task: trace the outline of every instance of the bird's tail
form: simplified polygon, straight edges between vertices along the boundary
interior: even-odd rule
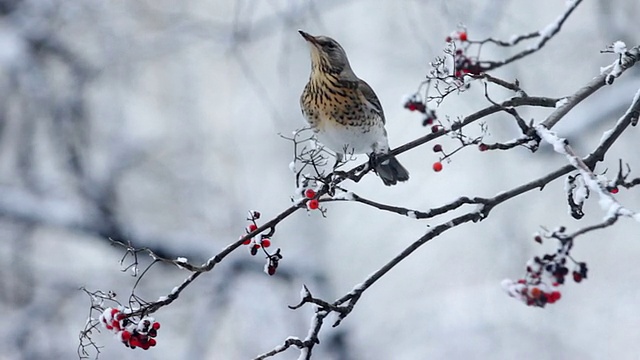
[[[375,166],[375,170],[382,180],[384,184],[388,186],[397,184],[397,182],[403,182],[409,180],[409,174],[407,170],[403,167],[395,157],[394,155],[389,158],[379,162]]]

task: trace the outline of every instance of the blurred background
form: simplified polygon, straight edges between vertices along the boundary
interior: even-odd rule
[[[122,249],[111,246],[108,237],[148,247],[169,258],[183,256],[199,264],[243,234],[248,210],[259,210],[267,220],[289,206],[296,185],[288,166],[293,157],[292,144],[279,136],[304,126],[297,101],[311,70],[308,49],[296,29],[332,36],[345,47],[355,72],[375,89],[385,109],[391,146],[395,147],[428,133],[419,116],[402,108],[402,96],[413,93],[429,70],[428,62],[442,54],[444,39],[463,22],[471,40],[492,37],[503,39],[544,28],[564,11],[564,1],[400,1],[288,0],[252,1],[132,0],[126,1],[0,0],[0,326],[0,359],[77,359],[78,335],[89,314],[89,298],[77,288],[113,290],[125,301],[136,279],[121,270]],[[563,300],[544,309],[527,307],[504,294],[499,281],[522,276],[527,259],[555,248],[551,240],[541,246],[532,241],[533,232],[562,225],[572,230],[600,221],[604,215],[594,199],[585,206],[586,216],[580,222],[569,217],[561,179],[541,190],[530,192],[494,209],[487,220],[451,230],[421,248],[371,288],[340,327],[323,329],[314,358],[344,360],[371,359],[632,359],[640,352],[640,320],[637,260],[640,256],[639,225],[625,218],[611,228],[579,238],[572,255],[590,266],[588,281],[563,287]],[[281,344],[287,336],[306,337],[312,309],[288,310],[299,301],[299,290],[305,283],[315,295],[330,301],[344,294],[436,224],[451,218],[418,221],[353,203],[331,203],[326,216],[302,210],[280,224],[272,241],[284,254],[277,276],[269,277],[262,272],[264,262],[241,248],[187,289],[175,303],[153,315],[162,323],[157,347],[148,351],[126,349],[110,333],[95,334],[103,359],[247,359]],[[398,157],[413,176],[408,183],[388,188],[374,175],[346,188],[379,202],[427,211],[462,196],[491,196],[541,176],[567,162],[545,146],[534,155],[524,149],[481,153],[470,147],[459,153],[437,174],[430,169],[437,157],[430,143]],[[510,81],[517,78],[529,95],[559,97],[571,95],[615,59],[598,52],[617,39],[637,46],[637,0],[584,1],[544,49],[493,74]],[[577,107],[555,129],[585,156],[628,107],[640,84],[640,68],[636,67]],[[166,294],[188,274],[174,267],[155,266],[136,291],[150,301]],[[488,105],[479,83],[465,93],[448,97],[436,111],[441,119],[463,117]],[[597,169],[616,173],[619,157],[639,170],[637,128],[628,129]],[[491,142],[510,140],[520,134],[512,119],[499,113],[487,119]],[[627,207],[640,211],[638,191],[622,189],[617,196]],[[518,50],[483,47],[484,59],[504,59]],[[551,109],[522,109],[524,119],[542,121]],[[513,95],[494,89],[492,99],[498,102]],[[297,359],[298,352],[292,349],[276,359]],[[456,147],[455,140],[439,139],[445,150]]]

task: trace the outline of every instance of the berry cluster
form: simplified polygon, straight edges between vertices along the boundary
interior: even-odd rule
[[[307,203],[307,208],[310,210],[315,210],[319,209],[319,200],[315,197],[317,197],[317,194],[315,190],[311,189],[306,189],[304,192],[305,199],[306,198],[310,200]]]
[[[475,59],[470,57],[465,54],[464,50],[460,49],[455,50],[454,59],[455,69],[454,76],[457,78],[462,78],[466,74],[470,74],[477,75],[483,72],[483,69],[481,65],[479,65]]]
[[[414,94],[414,95],[408,97],[405,101],[403,106],[410,111],[416,111],[424,114],[422,125],[425,126],[433,125],[436,120],[437,122],[437,116],[435,110],[427,108],[425,102],[422,101],[418,96]]]
[[[261,235],[259,239],[256,237],[246,239],[243,243],[243,245],[250,245],[250,251],[251,255],[256,255],[260,248],[267,248],[271,246],[271,241],[267,236]],[[252,233],[258,229],[258,226],[256,222],[260,217],[262,215],[257,211],[251,211],[249,220],[251,223],[247,226],[246,230],[246,234]]]
[[[567,265],[568,260],[575,263],[575,268],[572,273],[573,280],[578,283],[587,278],[587,265],[583,262],[576,262],[569,255],[572,245],[572,240],[559,235],[565,230],[561,228],[559,231],[555,232],[550,236],[560,240],[560,246],[556,253],[550,254],[546,254],[542,257],[537,256],[530,260],[527,264],[525,277],[520,279],[515,282],[509,279],[503,281],[502,286],[509,295],[523,302],[529,306],[543,307],[548,304],[553,304],[561,298],[559,287],[565,284],[565,278],[569,273],[569,269]],[[542,236],[537,235],[533,238],[537,242],[542,243]]]
[[[424,102],[420,100],[417,96],[413,95],[415,96],[408,97],[405,101],[403,106],[410,111],[417,111],[421,113],[425,113],[427,112],[427,108]]]
[[[119,340],[126,346],[132,349],[139,347],[146,350],[157,345],[155,338],[160,327],[160,323],[155,321],[152,317],[146,317],[142,318],[136,324],[131,318],[127,316],[128,310],[120,306],[117,308],[106,308],[100,316],[99,320],[107,330],[114,332]]]
[[[275,253],[272,254],[265,250],[271,246],[271,241],[270,237],[274,234],[274,228],[266,234],[262,234],[247,239],[243,241],[243,245],[249,245],[250,253],[253,256],[257,255],[260,249],[262,249],[268,260],[265,266],[265,272],[269,275],[275,275],[279,260],[283,258],[280,253],[280,249],[277,249]],[[260,212],[256,211],[250,211],[248,220],[250,223],[245,230],[247,234],[255,232],[258,228],[257,221],[261,216]],[[242,235],[241,238],[242,238],[247,235]]]
[[[472,74],[477,75],[483,72],[482,67],[478,63],[475,57],[471,57],[466,54],[466,50],[468,50],[469,46],[468,36],[466,31],[462,29],[447,37],[444,39],[448,43],[455,41],[459,41],[460,48],[456,49],[453,53],[454,67],[455,70],[453,75],[457,78],[461,78],[466,74]]]

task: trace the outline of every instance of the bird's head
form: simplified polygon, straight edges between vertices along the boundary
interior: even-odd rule
[[[298,30],[302,37],[306,40],[310,47],[311,51],[312,71],[319,71],[323,73],[339,74],[352,73],[351,68],[346,53],[340,44],[332,38],[324,36],[313,36],[303,31]]]

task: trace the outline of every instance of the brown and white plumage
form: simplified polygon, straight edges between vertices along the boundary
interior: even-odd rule
[[[302,112],[305,118],[315,132],[319,141],[339,155],[347,153],[378,155],[388,154],[389,150],[384,113],[379,100],[372,88],[364,81],[358,78],[352,70],[344,49],[333,39],[323,36],[316,37],[299,30],[302,36],[310,44],[312,69],[309,81],[305,87],[300,100]],[[386,185],[393,185],[400,181],[406,181],[409,177],[407,170],[392,156],[375,164],[375,170]]]

